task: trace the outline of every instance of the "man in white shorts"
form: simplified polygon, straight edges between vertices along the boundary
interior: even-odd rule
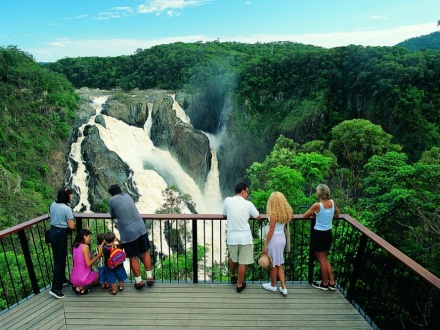
[[[245,279],[246,265],[253,264],[253,239],[249,223],[249,219],[251,216],[256,219],[260,219],[260,215],[258,211],[251,202],[246,200],[249,193],[248,185],[244,183],[238,183],[235,187],[235,196],[226,198],[223,207],[223,213],[227,218],[227,242],[229,254],[229,263],[231,274],[231,284],[237,284],[237,292],[240,293],[245,289],[246,285]],[[238,279],[236,276],[236,271],[238,265]]]

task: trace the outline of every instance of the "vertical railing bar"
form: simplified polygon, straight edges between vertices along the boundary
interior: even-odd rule
[[[33,230],[34,232],[33,227],[30,227],[30,232],[31,234],[33,247],[36,255],[36,259],[38,262],[38,266],[33,269],[37,268],[41,277],[44,283],[44,272],[42,268],[41,258],[45,259],[45,253],[44,248],[42,243],[43,239],[42,240],[41,232],[39,229],[39,224],[36,224],[36,232],[34,235]],[[37,244],[35,240],[35,236],[38,236],[38,241],[40,246],[40,250],[37,248]],[[37,285],[38,287],[39,289],[38,279],[37,281]],[[40,251],[40,253],[36,252]],[[38,289],[39,292],[41,291]]]
[[[218,220],[220,221],[219,224],[220,231],[219,232],[220,246],[219,251],[220,255],[219,264],[220,270],[219,279],[222,284],[223,280],[223,241],[222,233],[223,229],[223,222],[222,220]]]
[[[22,230],[18,232],[18,234],[23,253],[28,273],[32,288],[34,294],[38,294],[39,292],[39,288],[37,279],[30,251],[29,246],[26,235],[24,230]]]
[[[211,282],[214,283],[214,278],[215,280],[214,273],[215,260],[214,245],[215,238],[214,235],[214,220],[212,219],[208,220],[211,222],[211,277]],[[205,274],[206,272],[206,265],[205,267]],[[205,277],[205,283],[206,281],[206,275]]]
[[[367,237],[363,234],[361,237],[361,239],[354,264],[352,275],[350,277],[350,282],[349,287],[347,291],[347,298],[350,302],[351,301],[355,298],[356,294],[356,287],[358,279],[360,274],[365,251],[367,242]]]
[[[197,237],[198,233],[197,226],[197,221],[196,219],[192,219],[192,238],[193,252],[192,250],[193,256],[193,283],[198,283],[198,272],[197,253]]]
[[[309,264],[308,271],[308,282],[310,285],[313,281],[314,273],[314,269],[315,253],[313,250],[314,241],[313,230],[314,227],[316,222],[316,219],[312,218],[310,222],[310,232],[309,257],[308,266]]]
[[[5,261],[10,279],[12,284],[14,283],[12,280],[12,276],[7,256],[3,238],[0,240],[3,254],[5,259]],[[8,307],[9,310],[11,305],[11,304],[8,298],[6,287],[6,285],[3,280],[3,276],[0,276],[0,279],[2,290],[4,294],[4,298]],[[15,288],[14,287],[14,291],[16,299],[18,300],[15,292]]]
[[[163,250],[163,237],[162,232],[163,234],[162,225],[162,221],[158,219],[157,221],[159,221],[159,238],[160,248],[160,252],[162,255],[160,258],[162,272],[162,283],[164,280],[164,276],[163,255],[164,255]]]

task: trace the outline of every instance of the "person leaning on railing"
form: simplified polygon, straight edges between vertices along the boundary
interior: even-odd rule
[[[65,273],[67,253],[67,238],[69,230],[74,230],[74,218],[72,210],[69,205],[72,199],[73,191],[66,187],[62,187],[57,194],[57,200],[51,204],[49,209],[51,226],[49,233],[49,237],[52,248],[54,263],[52,286],[49,293],[57,299],[65,298],[62,290],[65,279]]]
[[[339,211],[335,202],[330,199],[330,190],[328,186],[324,184],[319,184],[316,188],[316,194],[320,202],[313,204],[303,217],[308,218],[315,214],[316,216],[316,223],[313,230],[313,246],[318,260],[320,264],[320,268],[322,280],[311,283],[313,287],[323,290],[335,290],[335,282],[331,265],[327,258],[333,238],[332,237],[332,219],[339,216]]]

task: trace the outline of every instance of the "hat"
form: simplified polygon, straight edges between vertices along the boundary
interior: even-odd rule
[[[265,252],[261,252],[258,257],[258,259],[257,261],[260,267],[264,269],[269,268],[272,266],[272,260],[271,256],[267,253]]]

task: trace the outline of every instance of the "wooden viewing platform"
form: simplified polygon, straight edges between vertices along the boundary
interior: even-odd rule
[[[372,329],[364,319],[343,296],[339,291],[325,291],[316,289],[307,284],[287,284],[289,294],[285,297],[278,292],[274,293],[262,289],[260,284],[248,284],[246,289],[241,293],[236,292],[235,285],[229,284],[156,283],[153,287],[146,287],[141,290],[135,290],[132,283],[126,283],[124,291],[114,296],[99,287],[93,287],[88,295],[81,296],[77,295],[67,286],[63,291],[66,295],[64,299],[56,299],[46,290],[0,316],[0,326],[1,330],[14,329],[102,329],[114,328],[155,329],[203,329],[216,328],[220,329],[255,328],[322,329]]]

